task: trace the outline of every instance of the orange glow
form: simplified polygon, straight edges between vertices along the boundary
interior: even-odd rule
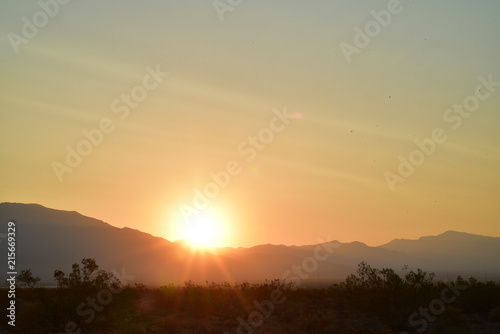
[[[182,220],[178,221],[175,227],[175,233],[178,239],[184,240],[191,247],[198,249],[203,249],[225,245],[226,241],[229,236],[227,223],[220,212],[214,209],[208,209],[191,216],[188,222]]]

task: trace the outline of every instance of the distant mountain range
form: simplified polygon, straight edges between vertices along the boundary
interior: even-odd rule
[[[114,270],[135,276],[133,283],[141,283],[152,286],[166,285],[170,283],[179,284],[189,280],[199,284],[210,282],[252,282],[285,277],[290,280],[310,285],[325,284],[344,279],[347,275],[356,271],[358,263],[365,261],[378,268],[390,267],[398,271],[406,264],[412,269],[421,268],[426,271],[435,272],[440,279],[453,279],[459,274],[465,277],[474,276],[480,280],[500,280],[500,238],[483,236],[451,231],[435,236],[422,237],[417,240],[397,239],[379,247],[371,247],[361,242],[341,243],[337,241],[329,241],[322,244],[301,246],[263,245],[247,248],[218,248],[209,253],[194,253],[180,242],[174,242],[129,228],[116,228],[102,221],[82,215],[76,212],[50,209],[36,204],[0,203],[0,253],[3,268],[7,268],[7,221],[16,222],[16,259],[17,271],[30,268],[33,274],[42,278],[42,284],[54,285],[53,273],[56,268],[69,273],[72,263],[80,262],[83,257],[94,258],[103,270]],[[0,281],[5,282],[7,270],[1,270]]]

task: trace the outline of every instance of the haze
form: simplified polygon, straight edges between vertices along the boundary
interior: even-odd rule
[[[292,245],[314,244],[327,237],[344,242],[359,240],[378,246],[395,238],[416,238],[451,230],[500,237],[500,178],[499,139],[500,73],[498,64],[500,3],[496,1],[401,1],[400,9],[368,44],[346,58],[340,43],[355,45],[355,29],[375,20],[370,11],[388,10],[388,1],[332,1],[322,2],[284,1],[245,1],[223,14],[223,21],[210,1],[137,1],[73,1],[60,6],[58,13],[16,52],[7,34],[22,35],[23,15],[30,20],[40,9],[38,2],[5,2],[0,5],[0,27],[4,37],[0,41],[0,156],[0,202],[36,203],[63,210],[73,210],[120,227],[127,226],[175,241],[185,206],[194,207],[195,188],[201,191],[212,181],[211,173],[227,172],[231,180],[208,201],[207,209],[220,215],[226,235],[217,246],[249,246],[268,243]],[[390,186],[386,172],[397,174],[401,156],[407,160],[418,147],[415,142],[432,138],[435,129],[441,129],[440,141],[407,178]],[[99,128],[103,136],[71,170],[57,174],[53,162],[67,166],[67,146],[75,150],[87,132]],[[455,104],[472,103],[468,96],[483,97],[471,113],[448,112]],[[121,100],[138,86],[146,87],[147,97],[133,105]],[[292,117],[272,121],[279,113]],[[253,145],[251,137],[265,138]]]

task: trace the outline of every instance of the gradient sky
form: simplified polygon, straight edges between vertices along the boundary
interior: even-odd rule
[[[500,237],[500,114],[500,86],[455,130],[442,118],[447,109],[474,94],[480,76],[500,81],[500,3],[496,0],[401,1],[401,12],[347,63],[339,43],[354,44],[355,27],[362,29],[374,18],[369,11],[386,9],[390,1],[284,1],[244,0],[220,19],[211,1],[70,1],[15,53],[8,36],[10,32],[22,36],[23,16],[30,20],[42,9],[37,1],[9,1],[0,3],[0,202],[38,203],[55,209],[74,210],[120,227],[129,226],[173,241],[176,227],[182,223],[180,206],[192,204],[195,188],[202,189],[210,180],[210,173],[223,170],[229,161],[237,161],[243,170],[208,204],[227,222],[228,234],[222,245],[247,246],[266,243],[296,245],[317,243],[317,239],[328,237],[345,242],[357,240],[376,246],[396,238],[413,238],[454,230]],[[417,147],[413,140],[429,138],[434,128],[442,128],[447,138],[408,179],[391,190],[383,173],[397,173],[400,155],[407,158]],[[54,161],[65,163],[66,145],[75,148],[84,137],[81,130],[97,128],[101,119],[109,118],[115,127],[71,173],[65,173],[60,183],[52,167]],[[141,84],[148,66],[170,74],[123,120],[111,107],[114,100]],[[274,109],[298,115],[250,162],[238,150],[239,145],[269,125]]]

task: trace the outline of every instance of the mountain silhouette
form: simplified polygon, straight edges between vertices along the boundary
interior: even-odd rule
[[[435,236],[422,237],[417,240],[397,239],[379,247],[372,247],[360,242],[343,243],[331,241],[316,245],[292,246],[266,244],[247,248],[217,248],[209,252],[194,252],[182,241],[172,242],[134,229],[114,227],[102,221],[81,215],[77,212],[50,209],[37,204],[0,203],[0,220],[2,224],[2,233],[7,231],[7,221],[16,222],[16,257],[17,271],[30,268],[34,274],[42,279],[41,284],[54,286],[53,272],[57,269],[69,272],[73,263],[79,263],[83,257],[94,258],[101,268],[110,271],[114,270],[135,276],[134,282],[157,286],[171,283],[178,284],[191,280],[199,284],[210,282],[254,282],[285,277],[289,280],[299,275],[292,272],[301,267],[301,284],[325,284],[344,279],[347,275],[356,271],[357,264],[364,260],[374,267],[390,267],[398,271],[406,264],[412,269],[420,268],[437,273],[439,278],[444,279],[461,274],[465,277],[473,275],[480,279],[485,278],[495,280],[500,278],[500,263],[497,258],[500,253],[500,238],[483,236],[451,231]],[[4,233],[0,239],[0,249],[6,266],[7,244]],[[5,272],[0,274],[3,283],[7,277]],[[321,254],[321,260],[314,255]]]

